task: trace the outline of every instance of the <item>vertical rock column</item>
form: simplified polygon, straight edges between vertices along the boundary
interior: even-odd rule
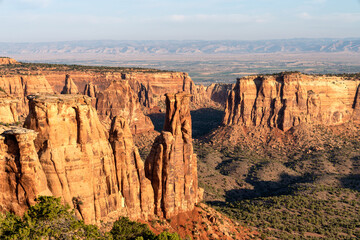
[[[126,205],[129,217],[136,219],[145,218],[149,215],[153,215],[154,211],[154,195],[150,180],[145,177],[144,164],[140,157],[138,150],[135,146],[131,132],[126,120],[121,117],[115,117],[112,121],[109,140],[113,149],[115,160],[117,181],[125,200]]]
[[[196,156],[193,152],[191,124],[191,118],[189,104],[191,95],[184,93],[179,93],[175,94],[166,94],[166,115],[164,129],[160,136],[156,138],[151,151],[146,161],[145,166],[146,176],[151,180],[154,191],[155,207],[155,212],[158,216],[162,216],[168,218],[182,212],[192,210],[195,204],[201,200],[202,195],[198,188],[197,171],[197,161]]]

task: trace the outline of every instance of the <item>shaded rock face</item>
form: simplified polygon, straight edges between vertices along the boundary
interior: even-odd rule
[[[146,176],[151,180],[154,191],[155,205],[155,212],[158,216],[162,216],[168,218],[181,212],[193,209],[195,204],[199,202],[202,198],[201,190],[198,189],[197,174],[197,163],[196,156],[193,152],[192,138],[191,133],[191,120],[189,103],[190,99],[190,95],[182,92],[177,94],[166,94],[166,117],[163,132],[156,139],[149,155],[146,160],[145,166]]]
[[[30,111],[25,123],[26,127],[39,133],[35,141],[36,150],[39,154],[39,159],[44,171],[50,191],[57,197],[62,197],[63,201],[75,207],[78,216],[82,218],[87,223],[93,223],[119,216],[119,214],[126,215],[124,200],[117,183],[115,166],[112,148],[108,141],[107,132],[97,116],[96,110],[91,107],[91,99],[81,95],[49,95],[45,96],[30,97],[29,106]]]
[[[146,217],[147,215],[151,215],[154,211],[154,195],[150,180],[145,177],[144,165],[143,161],[140,157],[138,150],[135,146],[131,132],[126,120],[120,117],[116,117],[112,120],[109,138],[113,151],[115,159],[116,173],[117,182],[125,199],[128,215],[138,219]]]
[[[345,123],[354,119],[354,109],[357,105],[353,103],[359,83],[355,81],[347,81],[339,77],[331,77],[311,76],[295,73],[293,74],[282,74],[278,76],[259,76],[245,77],[238,80],[235,86],[229,95],[226,105],[225,113],[223,124],[228,125],[257,126],[261,126],[269,128],[277,128],[286,131],[293,127],[303,123],[313,124],[334,125]]]
[[[113,117],[117,116],[121,116],[127,120],[131,130],[135,134],[142,133],[153,130],[154,128],[150,118],[144,115],[139,104],[138,99],[131,88],[127,81],[123,80],[119,80],[117,81],[113,81],[108,88],[103,91],[96,92],[96,108],[101,119],[104,121],[109,123]]]
[[[224,84],[214,83],[206,87],[202,85],[197,85],[192,93],[191,102],[192,108],[194,109],[210,107],[220,108],[224,108],[226,104],[228,96],[230,92],[233,88],[236,85],[232,84]]]
[[[36,203],[33,201],[37,195],[52,195],[47,185],[47,181],[41,165],[35,148],[34,141],[37,135],[34,131],[18,127],[5,128],[1,127],[0,132],[3,132],[0,136],[0,182],[2,183],[0,186],[0,209],[2,212],[6,211],[10,211],[20,215],[24,213],[28,205]]]
[[[62,91],[61,90],[61,94],[77,94],[79,93],[78,89],[76,85],[71,78],[70,75],[66,75],[65,82],[65,84]]]

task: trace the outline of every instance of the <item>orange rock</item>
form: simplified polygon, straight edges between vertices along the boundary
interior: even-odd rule
[[[41,165],[35,148],[34,141],[37,135],[34,131],[18,127],[0,128],[1,135],[0,136],[0,179],[1,184],[0,195],[0,207],[1,211],[11,211],[22,215],[29,205],[35,203],[34,199],[39,195],[52,195],[48,188],[45,174]]]
[[[14,59],[6,57],[0,57],[0,65],[4,65],[17,64],[18,62]]]
[[[121,188],[121,192],[125,199],[125,202],[129,216],[136,219],[145,218],[150,215],[153,215],[154,209],[154,195],[150,180],[145,177],[144,164],[140,157],[138,150],[135,146],[131,132],[126,120],[120,117],[115,117],[112,121],[109,138],[114,153],[116,169],[116,173],[118,184]]]
[[[154,127],[150,118],[144,115],[141,109],[137,98],[130,86],[126,80],[117,80],[112,82],[108,88],[103,91],[97,92],[96,97],[96,108],[99,115],[104,122],[110,123],[112,118],[115,116],[120,116],[126,119],[129,125],[131,130],[134,134],[147,132],[153,130]]]
[[[285,131],[302,123],[330,125],[335,125],[344,123],[350,121],[353,117],[353,109],[356,90],[359,84],[355,81],[349,81],[339,77],[314,76],[294,73],[290,74],[283,74],[272,76],[255,76],[245,77],[238,80],[235,87],[230,93],[226,106],[223,124],[227,125],[260,126],[271,128],[278,128]]]
[[[146,176],[151,180],[154,191],[155,199],[155,212],[158,216],[162,216],[168,218],[182,212],[192,210],[195,204],[201,200],[201,192],[198,188],[197,175],[197,161],[196,156],[193,152],[192,138],[191,133],[191,120],[189,104],[190,99],[190,95],[185,93],[180,93],[176,94],[166,94],[166,115],[164,129],[160,136],[156,138],[151,151],[145,163]]]
[[[70,75],[66,75],[65,82],[65,84],[62,91],[61,90],[61,94],[77,94],[79,93],[78,89],[76,85],[71,78]]]
[[[18,99],[13,98],[9,96],[3,92],[0,91],[0,123],[6,123],[4,124],[14,123],[19,121],[17,110],[19,102]]]
[[[39,158],[46,176],[48,185],[54,196],[61,197],[67,203],[75,207],[77,215],[87,223],[94,223],[121,215],[127,215],[123,197],[117,184],[116,171],[112,149],[108,141],[107,132],[97,116],[96,110],[91,107],[91,98],[80,95],[41,95],[30,97],[29,104],[30,112],[25,122],[25,126],[38,132],[38,136],[35,141],[36,150],[39,154]],[[75,204],[79,202],[83,204]]]

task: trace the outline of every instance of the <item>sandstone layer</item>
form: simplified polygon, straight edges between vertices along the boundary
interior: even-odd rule
[[[15,123],[19,121],[18,112],[17,113],[18,103],[19,103],[18,99],[13,98],[9,96],[3,92],[0,91],[0,123],[7,124]]]
[[[107,132],[97,116],[96,110],[91,107],[91,99],[81,95],[47,95],[30,97],[29,106],[30,111],[25,123],[26,127],[39,133],[35,141],[36,150],[39,154],[39,158],[44,170],[50,190],[55,197],[61,197],[67,203],[74,206],[78,215],[88,223],[93,223],[106,219],[110,216],[126,211],[123,197],[119,191],[116,176],[116,168],[114,163],[113,152],[107,137]]]
[[[126,119],[130,127],[133,134],[137,134],[147,132],[155,129],[149,117],[145,116],[141,109],[140,104],[137,97],[126,80],[116,80],[111,82],[111,83],[104,91],[100,91],[95,93],[96,99],[96,103],[95,105],[98,113],[101,119],[107,123],[110,123],[112,118],[116,116],[120,116]],[[90,95],[93,95],[92,91],[90,91]],[[91,88],[89,85],[89,90]]]
[[[147,177],[151,180],[154,191],[155,201],[155,213],[160,216],[167,218],[171,217],[179,213],[193,209],[194,205],[200,201],[202,197],[201,190],[198,189],[197,174],[197,161],[196,156],[193,152],[190,109],[189,105],[190,97],[187,93],[180,93],[176,94],[166,94],[166,114],[164,128],[163,132],[156,138],[150,153],[146,160],[145,167]]]
[[[115,117],[111,123],[110,136],[109,140],[112,147],[115,159],[116,172],[117,182],[122,194],[125,198],[125,202],[129,216],[138,219],[147,217],[146,214],[151,215],[154,211],[154,195],[150,180],[145,177],[144,165],[143,161],[140,157],[138,150],[135,146],[131,132],[126,120],[120,117]]]
[[[340,77],[329,77],[323,76],[305,75],[297,73],[284,73],[284,74],[268,76],[251,76],[238,79],[236,85],[230,94],[226,106],[223,124],[230,126],[233,125],[239,125],[248,127],[255,126],[260,126],[270,128],[276,128],[286,131],[293,127],[303,123],[309,124],[336,125],[359,119],[355,116],[359,107],[356,101],[357,91],[360,82],[355,80],[351,81]]]

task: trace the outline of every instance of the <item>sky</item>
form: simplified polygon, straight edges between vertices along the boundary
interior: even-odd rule
[[[0,42],[37,42],[87,40],[254,40],[300,38],[360,38],[360,0],[0,0]]]

